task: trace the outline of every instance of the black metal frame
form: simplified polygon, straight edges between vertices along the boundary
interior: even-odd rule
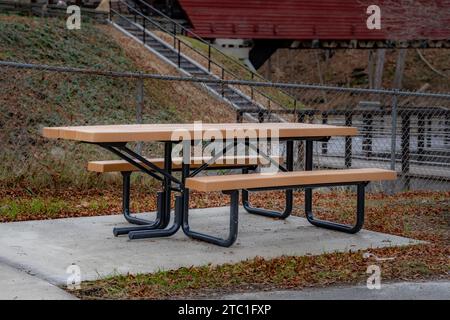
[[[305,189],[305,213],[308,221],[315,226],[342,232],[353,234],[361,230],[364,222],[365,208],[365,186],[369,183],[366,181],[361,182],[347,183],[335,183],[325,184],[289,186],[290,190],[303,188]],[[356,220],[355,224],[353,226],[322,220],[315,219],[312,210],[312,189],[322,187],[344,186],[345,185],[357,185],[357,197]],[[235,241],[237,237],[237,233],[238,217],[237,210],[239,203],[238,190],[231,190],[225,192],[231,194],[230,213],[230,232],[228,238],[225,240],[203,234],[190,235],[191,237],[205,241],[222,246],[227,247],[231,246]],[[285,187],[272,188],[257,188],[252,190],[256,191],[277,190],[283,190],[287,188]],[[257,212],[257,214],[270,216],[270,211],[265,211],[260,209],[262,213]],[[309,195],[306,195],[306,190],[310,191]]]
[[[305,195],[305,211],[306,217],[309,222],[315,226],[324,228],[343,232],[352,234],[356,233],[360,231],[364,223],[365,209],[365,187],[369,182],[358,182],[347,185],[357,185],[357,196],[356,221],[354,225],[352,226],[337,223],[323,220],[315,219],[313,214],[312,207],[312,188],[308,188],[311,192],[311,196],[307,197]],[[341,186],[345,184],[336,184]]]
[[[143,172],[155,178],[163,183],[163,192],[158,193],[157,202],[157,218],[153,221],[141,219],[131,216],[129,207],[130,199],[130,176],[126,172],[123,176],[123,206],[122,210],[126,220],[134,224],[138,224],[140,226],[119,228],[114,228],[112,233],[116,236],[126,234],[130,235],[131,232],[145,231],[159,229],[163,229],[167,227],[170,221],[170,203],[172,190],[180,190],[180,181],[172,175],[172,160],[171,156],[172,148],[172,142],[165,142],[164,163],[164,169],[160,168],[139,154],[130,149],[126,146],[126,142],[121,143],[99,143],[99,145],[112,152],[124,160],[132,164]],[[178,188],[172,186],[172,182],[178,183]]]
[[[207,242],[224,247],[229,247],[237,240],[238,226],[239,200],[239,191],[236,190],[229,192],[231,198],[230,213],[230,224],[228,237],[224,239],[195,231],[191,230],[189,222],[189,189],[184,187],[182,192],[183,202],[183,216],[182,229],[185,234],[191,238]],[[234,141],[225,146],[221,152],[217,154],[211,159],[200,167],[192,173],[190,171],[190,160],[189,143],[184,143],[183,154],[182,177],[183,185],[187,178],[195,176],[202,170],[204,170],[217,159],[224,155],[231,146],[236,146],[239,142],[235,139]]]
[[[128,234],[130,240],[137,239],[153,238],[160,237],[168,237],[174,235],[179,229],[183,220],[182,213],[183,215],[183,201],[182,196],[177,196],[175,199],[175,208],[174,221],[171,227],[165,229],[163,228],[150,230],[135,230],[128,233]]]
[[[250,213],[276,218],[283,219],[291,213],[293,204],[293,189],[305,188],[305,213],[308,221],[315,226],[348,233],[357,233],[363,227],[365,210],[364,211],[365,186],[369,183],[365,181],[350,183],[339,183],[321,184],[290,186],[286,187],[256,188],[250,190],[253,191],[280,190],[286,190],[286,207],[283,213],[262,209],[247,206],[246,210]],[[338,186],[344,186],[347,185],[357,185],[357,198],[356,221],[354,226],[350,226],[333,222],[315,219],[312,210],[312,192],[313,188]],[[231,199],[230,204],[230,224],[228,237],[225,239],[203,233],[197,232],[190,229],[188,213],[189,209],[189,189],[184,188],[183,192],[184,204],[183,222],[182,227],[185,234],[194,239],[200,240],[224,247],[229,247],[236,241],[238,232],[239,190],[229,190],[223,192],[229,194]],[[307,138],[305,149],[305,170],[313,170],[313,140]],[[293,170],[293,140],[287,140],[287,168],[282,171]],[[243,190],[243,198],[243,202],[248,204],[248,190]],[[185,177],[189,176],[189,164],[187,164],[183,176]],[[328,140],[323,138],[318,141]],[[247,198],[245,198],[244,193],[247,193]]]
[[[150,170],[157,169],[159,173],[161,169],[127,147],[125,143],[100,143],[101,146],[114,153],[126,161],[139,168],[143,172],[163,182],[164,191],[157,193],[157,215],[154,221],[138,218],[131,215],[130,204],[130,197],[131,171],[126,171],[122,172],[123,180],[123,189],[122,212],[127,221],[138,226],[114,228],[112,233],[116,236],[128,234],[130,239],[136,239],[169,236],[175,233],[179,229],[176,228],[177,222],[173,226],[167,230],[160,230],[167,227],[170,220],[170,196],[171,190],[177,191],[181,191],[181,188],[176,188],[172,186],[172,171],[181,171],[171,169],[172,164],[171,155],[173,142],[165,142],[164,161],[164,171],[170,175],[165,174],[162,178]],[[217,154],[207,162],[192,172],[186,173],[184,177],[197,175],[200,171],[207,170],[217,170],[217,168],[210,168],[209,165],[226,153],[229,148],[232,144],[225,146],[222,152]],[[244,164],[240,166],[223,166],[219,169],[233,169],[240,168],[248,170],[256,170],[257,164]],[[145,165],[139,164],[135,159],[141,161]]]
[[[268,217],[281,219],[285,219],[291,215],[293,207],[293,190],[289,189],[285,191],[285,208],[283,212],[281,212],[264,209],[252,207],[249,200],[249,191],[243,188],[242,193],[242,204],[245,210],[249,213]],[[286,168],[280,168],[284,171],[293,171],[293,148],[294,140],[286,140]],[[248,174],[249,170],[245,168],[242,171],[243,174]]]
[[[156,220],[152,221],[136,217],[131,215],[130,206],[130,180],[132,171],[126,171],[122,173],[123,181],[122,208],[122,212],[125,218],[129,223],[142,226],[140,227],[126,227],[120,228],[114,227],[113,232],[114,236],[117,236],[127,234],[132,231],[141,230],[150,230],[159,228],[161,224],[162,209],[163,193],[158,191],[157,196],[157,213]]]
[[[231,143],[225,146],[222,151],[195,170],[191,171],[190,164],[190,147],[196,141],[183,141],[183,160],[181,169],[182,175],[181,181],[172,175],[172,144],[178,142],[168,141],[164,142],[165,147],[164,156],[164,169],[160,168],[135,152],[126,147],[126,143],[98,143],[103,147],[109,150],[149,175],[162,182],[163,191],[158,193],[157,210],[157,216],[154,222],[132,216],[130,212],[130,181],[131,171],[123,172],[123,213],[126,221],[139,226],[120,228],[114,228],[114,235],[128,234],[129,239],[139,239],[171,236],[177,232],[181,227],[184,233],[191,238],[204,241],[228,248],[236,241],[238,232],[239,190],[229,190],[222,192],[230,195],[230,219],[229,232],[227,238],[221,238],[191,230],[189,223],[189,189],[185,187],[185,180],[196,175],[204,170],[213,169],[208,167],[226,153],[230,146],[235,146],[240,142],[236,139]],[[315,226],[350,233],[356,233],[362,228],[364,221],[364,202],[366,181],[360,182],[289,186],[272,188],[255,188],[242,191],[242,203],[247,212],[272,218],[285,219],[291,214],[293,206],[293,189],[305,188],[305,213],[308,221]],[[312,188],[336,186],[357,185],[357,193],[356,223],[352,226],[321,220],[315,219],[312,210]],[[255,208],[250,205],[248,196],[250,191],[265,191],[268,190],[286,190],[286,206],[283,212],[278,212],[260,208]],[[304,139],[285,139],[287,153],[286,168],[279,163],[275,163],[284,172],[293,170],[293,146],[294,140],[305,140],[305,170],[313,170],[313,141],[327,141],[330,137],[317,137]],[[171,205],[171,191],[181,192],[176,196],[174,220],[169,228]],[[241,168],[244,174],[256,169],[257,165],[243,164]],[[257,153],[273,163],[273,159],[254,146]],[[252,147],[247,138],[245,144]]]
[[[189,191],[187,188],[185,191],[185,196],[184,211],[182,228],[184,233],[191,238],[204,241],[210,243],[220,246],[225,247],[229,247],[236,241],[238,232],[238,225],[239,203],[239,190],[224,191],[224,194],[229,194],[231,199],[230,206],[230,211],[229,230],[227,238],[224,239],[195,231],[192,231],[189,222],[189,207],[188,203],[189,197]]]

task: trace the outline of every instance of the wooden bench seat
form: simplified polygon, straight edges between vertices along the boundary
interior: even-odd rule
[[[105,161],[92,161],[88,162],[87,169],[89,171],[102,173],[111,172],[127,172],[139,171],[140,169],[124,160],[107,160]],[[217,162],[210,165],[211,168],[219,169],[222,168],[237,167],[266,164],[268,161],[260,156],[225,156],[227,157],[219,158]],[[208,161],[211,158],[205,158],[191,157],[191,168],[193,169],[197,168],[202,164]],[[164,168],[164,159],[162,158],[147,159],[156,165],[160,168]],[[182,158],[173,158],[173,170],[181,169]],[[278,163],[282,161],[282,157],[271,157]]]
[[[280,172],[272,174],[259,173],[213,176],[206,176],[190,178],[186,179],[186,187],[190,189],[204,192],[219,191],[236,190],[258,188],[285,187],[307,185],[315,185],[341,183],[349,183],[363,181],[371,181],[392,180],[396,179],[395,171],[373,168],[368,169],[354,169],[332,170],[308,171]]]
[[[87,167],[88,171],[103,173],[121,172],[123,180],[122,213],[127,221],[133,224],[146,225],[152,224],[153,222],[132,215],[130,210],[131,174],[141,170],[125,160],[107,160],[105,161],[89,161]],[[230,169],[239,168],[244,170],[253,169],[260,165],[264,165],[270,161],[260,156],[225,156],[217,160],[207,168],[211,170]],[[203,164],[209,161],[212,157],[192,157],[190,167],[192,169],[198,168]],[[173,158],[172,171],[179,171],[182,167],[182,158]],[[131,230],[136,230],[134,226],[130,228],[115,228],[113,232],[117,236],[122,234],[126,234]],[[158,167],[164,169],[164,158],[146,159]],[[282,163],[284,158],[272,156],[271,158],[278,163]],[[158,207],[162,199],[162,193],[158,192]],[[136,160],[137,163],[141,164],[141,161]]]
[[[258,173],[195,177],[187,178],[185,184],[188,190],[185,203],[188,203],[190,189],[203,192],[222,191],[230,195],[230,225],[228,237],[225,239],[191,230],[189,224],[188,208],[184,208],[183,217],[183,231],[192,238],[205,241],[226,247],[230,246],[236,241],[238,229],[239,201],[239,191],[242,190],[243,207],[248,213],[263,215],[272,217],[277,216],[264,209],[248,207],[248,190],[257,191],[271,189],[284,189],[305,188],[305,200],[304,204],[306,217],[309,222],[316,226],[348,233],[357,233],[362,228],[364,221],[365,186],[372,181],[392,180],[396,179],[396,172],[382,169],[369,168],[364,169],[321,170],[317,171],[299,171],[279,172],[271,174],[267,173]],[[313,197],[312,193],[314,188],[340,185],[353,185],[357,186],[356,217],[354,225],[347,225],[315,218],[313,212]],[[284,219],[288,217],[293,205],[292,193],[289,194],[287,214],[278,215],[278,218]]]

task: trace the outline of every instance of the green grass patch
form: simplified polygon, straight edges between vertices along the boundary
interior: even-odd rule
[[[70,205],[65,201],[61,199],[47,198],[46,199],[37,197],[37,198],[14,200],[2,199],[0,202],[0,216],[4,216],[6,217],[15,219],[22,215],[26,215],[41,216],[51,218],[55,216],[60,213],[70,211]]]
[[[171,271],[162,271],[151,274],[125,275],[113,276],[102,280],[83,282],[80,290],[71,292],[83,299],[115,299],[148,298],[152,299],[175,297],[207,296],[212,292],[217,291],[221,292],[250,291],[271,288],[295,288],[332,285],[351,283],[363,283],[367,278],[366,270],[369,265],[375,262],[362,257],[365,250],[349,253],[333,253],[316,256],[305,256],[301,257],[285,256],[273,259],[257,258],[234,264],[183,268]],[[394,261],[376,262],[383,269],[383,281],[395,280],[400,274],[403,279],[411,279],[441,277],[447,273],[449,265],[444,256],[447,250],[441,247],[426,245],[398,248],[373,249],[368,251],[378,256],[397,256]],[[430,250],[436,255],[436,259],[429,259]],[[412,255],[416,259],[411,262]]]
[[[44,139],[40,133],[42,127],[51,126],[118,124],[136,123],[136,94],[137,82],[131,79],[60,73],[54,73],[32,70],[18,70],[10,68],[2,68],[0,75],[0,146],[0,184],[6,188],[26,187],[34,189],[73,187],[84,189],[93,187],[102,188],[108,182],[105,177],[90,173],[85,170],[86,164],[89,160],[115,159],[111,154],[96,146]],[[117,71],[138,71],[139,67],[125,53],[124,49],[107,33],[107,29],[84,21],[81,30],[66,30],[65,19],[10,16],[0,15],[0,59],[13,61]],[[171,122],[181,122],[185,115],[179,111],[171,96],[172,88],[170,84],[150,80],[145,82],[145,94],[143,112],[143,123]],[[158,151],[158,147],[148,144],[145,148]]]

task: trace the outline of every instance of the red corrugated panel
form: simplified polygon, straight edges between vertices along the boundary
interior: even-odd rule
[[[377,40],[388,39],[393,40],[450,39],[450,0],[423,0],[415,1],[393,0],[225,0],[221,1],[207,0],[178,0],[187,14],[192,24],[194,33],[206,38],[246,38],[251,39],[338,40]],[[367,7],[372,4],[379,5],[382,10],[382,30],[368,30],[366,23],[368,16],[366,12]],[[405,3],[411,4],[405,7]]]

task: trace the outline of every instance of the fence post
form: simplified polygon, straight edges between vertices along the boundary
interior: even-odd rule
[[[446,146],[450,144],[450,113],[447,109],[447,111],[445,111],[444,131],[444,145]]]
[[[181,46],[180,39],[177,39],[178,41],[177,40],[178,44],[178,48],[177,52],[178,56],[177,57],[178,67],[181,68]]]
[[[417,118],[418,131],[417,144],[418,151],[419,158],[418,156],[418,161],[423,161],[423,157],[425,144],[425,127],[424,114],[422,113],[418,113]]]
[[[346,168],[350,168],[352,165],[352,137],[350,136],[346,136],[345,139],[345,160],[344,158]],[[352,111],[350,110],[350,111],[345,113],[345,126],[352,126]]]
[[[372,142],[373,120],[373,115],[369,112],[363,112],[362,117],[363,115],[363,123],[364,137],[362,143],[362,148],[365,153],[367,158],[373,157],[372,156]]]
[[[223,98],[225,94],[225,86],[223,81],[221,83],[221,94]],[[224,68],[222,66],[221,73],[221,80],[223,80],[224,80],[225,74]]]
[[[264,111],[258,111],[258,119],[259,123],[263,123],[264,121]]]
[[[399,90],[397,89],[392,101],[391,116],[391,145],[390,164],[390,168],[392,171],[396,171],[396,154],[397,138],[398,104],[398,97],[397,93]],[[391,193],[394,194],[395,190],[396,182],[392,181],[391,189]]]
[[[177,38],[176,29],[176,25],[174,21],[173,23],[173,47],[176,48],[176,42]]]
[[[144,17],[143,22],[143,41],[142,39],[144,46],[146,42],[146,24],[145,20],[146,21]]]
[[[242,123],[243,121],[243,112],[238,110],[236,112],[236,122],[238,123]]]
[[[254,87],[252,86],[250,86],[251,96],[251,100],[254,100]],[[251,81],[254,81],[254,74],[252,71],[251,76]]]
[[[208,44],[208,70],[210,73],[211,69],[211,46],[212,45]]]
[[[430,111],[428,114],[428,123],[426,139],[427,143],[427,148],[431,148],[432,144],[432,115]]]
[[[300,140],[298,143],[298,157],[297,157],[299,165],[299,168],[303,170],[304,168],[304,164],[305,154],[304,150],[305,146],[304,147],[305,144],[303,140]],[[305,121],[305,113],[301,111],[298,111],[297,116],[297,122],[302,123],[306,122]]]
[[[136,107],[136,124],[142,124],[143,117],[142,112],[143,114],[144,94],[144,79],[143,77],[139,77],[137,82],[137,86]],[[136,153],[141,154],[142,150],[142,142],[138,142],[136,145]]]
[[[402,177],[404,181],[404,186],[406,190],[410,190],[410,178],[409,174],[410,168],[410,113],[407,109],[401,113],[402,121],[402,130],[401,140],[402,138],[401,146],[402,152],[401,150],[402,157],[401,155],[402,165]]]
[[[328,143],[326,142],[322,142],[322,148],[321,150],[324,155],[328,153]],[[322,115],[322,124],[326,125],[328,122],[328,114],[325,112],[323,112]]]
[[[108,8],[108,17],[109,21],[112,21],[112,5],[110,0]]]

